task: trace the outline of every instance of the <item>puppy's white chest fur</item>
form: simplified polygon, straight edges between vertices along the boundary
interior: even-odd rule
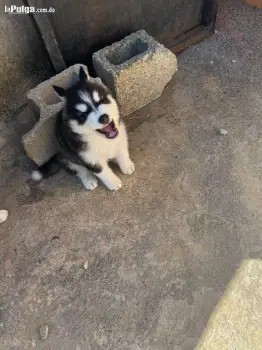
[[[92,163],[104,163],[112,159],[116,158],[119,154],[122,147],[127,147],[127,136],[125,126],[123,123],[121,123],[118,130],[118,134],[116,138],[112,139],[107,138],[103,135],[96,132],[92,132],[92,133],[82,137],[83,141],[86,141],[88,146],[86,151],[80,154],[83,159]]]

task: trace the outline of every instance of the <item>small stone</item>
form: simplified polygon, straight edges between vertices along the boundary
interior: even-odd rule
[[[224,136],[228,134],[228,131],[222,128],[223,129],[220,129],[218,130],[219,134]]]
[[[5,222],[8,216],[8,211],[6,210],[0,210],[0,223],[1,223]]]
[[[4,129],[6,126],[4,122],[0,122],[0,131]]]
[[[232,63],[236,63],[237,61],[236,60],[232,60]]]
[[[89,266],[88,261],[85,261],[84,265],[83,266],[86,271],[88,268],[88,264]]]
[[[214,33],[217,34],[219,32],[216,30],[214,30]]]
[[[49,327],[47,325],[43,325],[39,328],[39,332],[40,338],[44,340],[47,339],[48,335]]]
[[[0,148],[4,146],[5,145],[7,141],[5,137],[0,136]]]
[[[215,62],[211,61],[209,62],[212,64]]]

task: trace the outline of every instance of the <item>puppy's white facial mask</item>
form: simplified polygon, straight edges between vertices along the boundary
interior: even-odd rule
[[[86,113],[86,120],[85,124],[91,128],[96,130],[98,129],[102,129],[106,126],[99,121],[101,116],[105,115],[108,116],[109,121],[108,125],[113,121],[115,125],[114,128],[116,128],[118,123],[119,118],[119,114],[117,105],[114,99],[108,94],[105,96],[100,96],[98,91],[95,90],[91,92],[80,90],[78,93],[79,99],[79,103],[77,103],[75,107],[78,111],[82,113]],[[109,132],[112,133],[113,131]]]

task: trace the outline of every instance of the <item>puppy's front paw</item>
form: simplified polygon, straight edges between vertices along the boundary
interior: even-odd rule
[[[126,163],[122,164],[121,169],[122,172],[127,175],[131,175],[134,171],[135,170],[135,166],[133,162],[129,159]]]
[[[109,190],[114,191],[115,191],[121,188],[122,187],[122,183],[120,179],[116,176],[115,176],[111,178],[106,181],[105,184]]]
[[[90,191],[95,189],[97,187],[98,183],[97,179],[95,177],[92,177],[88,178],[82,179],[82,182],[86,189]]]

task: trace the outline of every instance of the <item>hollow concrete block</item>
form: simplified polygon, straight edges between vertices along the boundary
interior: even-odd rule
[[[79,70],[81,66],[87,71],[87,67],[81,64],[76,64],[69,67],[60,73],[43,82],[38,85],[33,89],[31,89],[27,95],[28,102],[30,107],[32,108],[32,112],[35,113],[37,119],[41,118],[40,117],[40,111],[47,106],[51,106],[57,103],[61,102],[61,100],[52,87],[52,85],[56,85],[60,86],[64,88],[68,88],[74,81],[74,77],[78,76]]]
[[[110,89],[115,96],[119,105],[121,114],[123,116],[127,115],[139,109],[155,99],[161,96],[164,88],[177,70],[177,63],[176,56],[164,46],[156,41],[153,37],[149,36],[144,30],[140,30],[111,45],[98,51],[93,54],[93,64],[97,74]]]
[[[58,145],[55,134],[55,125],[56,119],[55,117],[63,107],[63,103],[62,102],[51,105],[53,106],[47,106],[41,110],[40,119],[31,130],[22,136],[22,140],[26,153],[36,164],[41,165],[48,161],[51,157],[55,155],[58,149]]]
[[[87,67],[81,64],[77,64],[70,67],[58,74],[43,82],[30,91],[27,95],[29,109],[29,113],[33,113],[33,118],[35,118],[36,122],[32,129],[22,136],[22,141],[26,153],[33,161],[39,165],[41,165],[51,158],[57,152],[58,146],[55,135],[55,126],[56,116],[63,107],[63,103],[52,87],[52,85],[56,85],[67,88],[76,81],[81,65],[88,72]]]

